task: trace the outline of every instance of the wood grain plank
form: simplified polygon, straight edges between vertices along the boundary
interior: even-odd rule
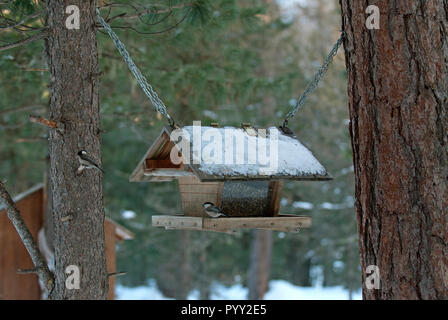
[[[243,229],[260,229],[289,232],[297,232],[301,229],[311,227],[311,217],[307,216],[281,215],[277,217],[261,217],[239,218],[220,218],[216,219],[200,217],[180,216],[171,216],[166,215],[162,216],[152,216],[152,223],[154,227],[164,227],[168,229],[175,229],[196,230],[205,231],[228,232],[235,232],[232,230]]]
[[[201,229],[203,225],[202,218],[198,217],[175,216],[162,215],[164,216],[152,216],[152,226],[156,226],[172,228],[186,228]]]
[[[203,224],[205,228],[218,230],[237,229],[261,229],[291,232],[297,231],[301,228],[307,228],[311,226],[311,217],[298,216],[292,217],[293,216],[283,217],[279,216],[277,217],[261,217],[239,218],[220,218],[218,219],[204,218]]]

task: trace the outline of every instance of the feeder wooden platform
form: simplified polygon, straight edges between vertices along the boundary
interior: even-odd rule
[[[180,215],[176,216],[166,215],[159,215],[157,216],[152,216],[152,225],[155,227],[163,227],[167,230],[188,230],[209,231],[229,233],[234,233],[238,229],[259,229],[289,232],[299,232],[300,229],[305,228],[309,228],[311,225],[311,217],[307,216],[285,215],[279,215],[275,217],[226,217],[216,218],[196,217]]]

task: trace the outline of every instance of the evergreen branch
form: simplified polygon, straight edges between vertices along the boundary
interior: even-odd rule
[[[17,124],[13,125],[6,125],[5,123],[1,122],[0,123],[0,130],[16,130],[25,127],[27,124],[27,122]]]
[[[47,107],[43,105],[30,105],[28,106],[24,106],[16,108],[12,108],[1,111],[0,112],[0,116],[18,112],[26,111],[34,109],[43,109]],[[29,70],[24,70],[27,71],[31,71]],[[36,71],[38,70],[34,70],[32,71]]]
[[[38,27],[33,27],[24,25],[20,25],[22,26],[12,28],[13,32],[16,32],[21,34],[25,34],[28,32],[35,32],[40,31],[48,28],[46,27],[48,26]]]
[[[129,26],[111,26],[111,28],[120,29],[128,29],[133,31],[139,34],[148,35],[152,35],[164,33],[169,31],[175,28],[183,22],[187,17],[191,11],[192,7],[191,5],[188,10],[181,20],[180,20],[173,25],[163,30],[155,32],[143,32],[138,30],[133,27]]]
[[[138,12],[138,10],[137,6],[138,6],[144,10],[141,12],[147,12],[144,14],[164,13],[168,12],[173,9],[178,9],[183,8],[194,5],[196,1],[191,1],[189,2],[182,3],[175,5],[170,5],[169,4],[168,9],[166,5],[155,4],[151,5],[151,8],[148,8],[142,5],[137,3],[133,4],[127,3],[109,3],[102,6],[100,7],[102,8],[113,7],[130,7],[134,10]],[[137,17],[136,15],[134,18]]]
[[[32,29],[34,29],[34,28],[25,24],[25,22],[31,19],[38,18],[42,18],[42,13],[44,13],[44,10],[41,10],[27,16],[20,21],[16,21],[8,18],[1,14],[1,17],[6,21],[13,24],[8,25],[0,26],[0,30],[4,30],[11,29],[21,26]]]
[[[35,267],[33,270],[36,272],[39,278],[44,285],[45,290],[49,293],[51,292],[54,285],[54,277],[47,265],[31,233],[27,227],[20,212],[17,208],[9,193],[5,188],[3,182],[0,181],[0,199],[4,204],[8,217],[14,226],[30,256]]]
[[[44,38],[49,34],[45,28],[44,30],[29,37],[13,43],[9,43],[6,45],[0,46],[0,51],[2,51],[10,49],[17,47],[19,47],[32,42],[43,39]]]
[[[129,19],[133,19],[140,18],[145,15],[152,14],[159,14],[170,13],[170,15],[174,8],[175,9],[180,9],[188,7],[192,8],[191,7],[195,4],[192,2],[187,2],[189,3],[184,3],[172,6],[168,8],[158,9],[154,6],[151,8],[140,11],[134,7],[132,8],[138,13],[133,15],[129,15],[126,13],[122,13],[111,18],[106,21],[109,23],[118,18]]]

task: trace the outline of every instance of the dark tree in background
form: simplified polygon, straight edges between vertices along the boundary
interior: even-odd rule
[[[448,121],[448,0],[422,1],[369,1],[341,0],[343,29],[347,34],[345,45],[350,116],[350,131],[356,180],[356,197],[355,206],[357,213],[360,253],[364,281],[368,275],[365,271],[368,265],[378,265],[382,286],[377,290],[369,290],[363,285],[363,299],[448,299],[448,148],[447,143]],[[380,10],[380,30],[370,30],[366,28],[366,7],[370,4],[376,4]]]
[[[84,170],[81,174],[77,174],[78,163],[77,152],[84,149],[100,163],[101,155],[101,136],[99,110],[99,86],[97,40],[95,22],[95,0],[61,1],[48,1],[48,21],[49,25],[48,52],[50,67],[50,118],[63,124],[63,132],[51,128],[49,137],[50,161],[50,182],[52,193],[53,225],[53,242],[55,257],[55,284],[54,299],[107,299],[107,277],[105,253],[104,226],[105,215],[103,202],[102,175],[98,170]],[[80,290],[67,289],[65,283],[67,276],[64,270],[71,265],[78,266],[80,273]],[[80,12],[80,29],[68,29],[65,23],[67,16],[65,12],[68,5],[77,5]]]
[[[272,256],[272,230],[252,230],[253,234],[251,244],[250,260],[248,274],[248,288],[249,290],[248,299],[253,300],[262,300],[268,289],[268,285],[270,277],[271,262]]]

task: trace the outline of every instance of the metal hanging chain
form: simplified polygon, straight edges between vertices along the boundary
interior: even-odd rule
[[[305,102],[308,96],[312,93],[319,83],[327,71],[329,67],[337,53],[346,35],[344,31],[343,31],[340,37],[335,44],[329,54],[324,61],[322,65],[314,76],[314,77],[308,84],[305,90],[302,95],[298,98],[294,107],[286,116],[283,123],[283,127],[287,127],[288,121],[291,118],[296,114],[299,109]]]
[[[109,24],[107,24],[101,16],[98,8],[96,8],[97,17],[99,21],[104,28],[106,30],[113,41],[115,46],[125,61],[144,92],[151,102],[155,109],[167,119],[171,127],[174,127],[175,123],[173,118],[168,114],[166,107],[163,102],[159,97],[147,80],[142,74],[131,58],[125,46],[119,39],[112,29]]]

